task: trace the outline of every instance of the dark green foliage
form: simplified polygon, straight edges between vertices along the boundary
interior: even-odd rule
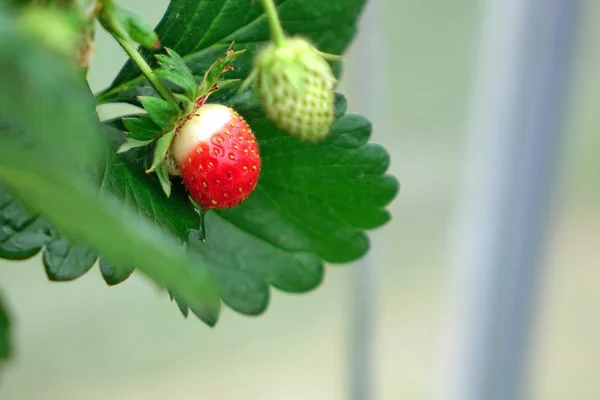
[[[154,139],[162,133],[162,128],[155,123],[148,115],[141,115],[135,118],[126,118],[122,121],[124,125],[129,137],[136,140],[145,141]]]

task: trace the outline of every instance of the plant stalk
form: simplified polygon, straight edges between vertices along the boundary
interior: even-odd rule
[[[162,98],[177,109],[181,109],[179,103],[174,96],[171,90],[166,87],[154,73],[152,69],[136,48],[130,39],[126,30],[114,16],[115,9],[116,5],[109,0],[105,0],[104,5],[99,18],[101,24],[115,39],[127,54],[132,61],[136,64],[142,73],[148,80]]]
[[[263,7],[267,15],[269,24],[271,30],[272,38],[276,46],[280,47],[284,44],[286,36],[283,29],[273,0],[262,0]]]
[[[142,73],[148,80],[162,98],[176,108],[179,109],[180,107],[172,92],[166,87],[154,73],[152,69],[133,45],[127,40],[121,38],[117,35],[113,35],[113,36],[130,58],[138,67]]]

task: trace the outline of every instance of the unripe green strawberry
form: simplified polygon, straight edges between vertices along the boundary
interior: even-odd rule
[[[179,167],[184,184],[194,200],[205,209],[216,208],[228,208],[238,205],[249,196],[257,184],[261,165],[259,150],[255,137],[245,120],[231,108],[216,104],[205,104],[195,111],[178,129],[171,146],[171,152]]]
[[[302,141],[316,141],[324,138],[329,134],[334,118],[334,94],[333,90],[336,80],[329,65],[320,52],[313,47],[309,42],[301,38],[286,38],[282,44],[278,45],[272,43],[259,54],[256,60],[255,69],[248,82],[256,79],[259,94],[268,118],[281,129]]]

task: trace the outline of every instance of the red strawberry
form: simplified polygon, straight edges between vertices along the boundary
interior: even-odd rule
[[[192,198],[205,209],[214,208],[228,208],[238,205],[248,197],[256,186],[260,172],[261,160],[255,137],[245,120],[231,108],[216,104],[205,104],[193,113],[178,130],[171,146],[172,153],[179,166],[184,183]]]

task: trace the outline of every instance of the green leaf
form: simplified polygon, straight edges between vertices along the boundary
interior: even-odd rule
[[[172,82],[186,91],[191,98],[195,98],[196,94],[197,85],[194,77],[192,73],[185,63],[185,62],[177,53],[170,49],[166,49],[168,55],[160,54],[156,56],[161,66],[155,71],[157,75]]]
[[[12,17],[0,11],[0,119],[10,118],[10,125],[19,129],[0,130],[0,180],[30,209],[43,214],[67,239],[86,242],[109,262],[120,265],[135,265],[143,273],[193,307],[216,319],[221,306],[210,277],[197,256],[185,249],[173,233],[167,233],[164,225],[176,227],[176,222],[162,222],[158,225],[123,198],[122,188],[118,194],[108,189],[114,187],[115,176],[108,175],[109,168],[119,168],[114,151],[107,151],[106,132],[98,121],[86,87],[68,67],[67,61],[51,54],[18,35]],[[129,192],[128,196],[136,196],[136,205],[145,201],[144,193]],[[35,118],[31,117],[31,98],[36,100]],[[121,169],[121,179],[132,179],[126,170]],[[40,65],[44,66],[43,74],[39,70]]]
[[[162,136],[158,141],[157,140],[152,166],[145,172],[149,173],[155,171],[159,166],[164,164],[164,161],[167,153],[175,134],[174,130]]]
[[[363,117],[355,114],[344,115],[336,121],[328,138],[321,143],[311,144],[300,142],[274,127],[264,116],[261,107],[255,102],[237,104],[238,110],[256,131],[263,161],[258,187],[250,198],[239,207],[220,211],[221,215],[240,228],[289,251],[307,251],[318,255],[326,261],[339,263],[348,262],[361,257],[368,249],[368,239],[363,230],[380,226],[389,220],[389,214],[385,209],[398,192],[398,181],[391,176],[385,175],[390,161],[389,154],[382,146],[367,143],[371,133],[371,123]]]
[[[122,121],[128,134],[132,139],[143,141],[153,139],[159,136],[163,132],[161,127],[159,126],[147,115],[142,114],[138,117],[134,118],[127,118]]]
[[[5,304],[4,300],[0,296],[0,360],[5,360],[10,357],[12,352],[12,348],[10,330],[10,322],[7,310]]]
[[[127,279],[133,272],[135,268],[129,268],[117,267],[101,259],[99,262],[100,270],[104,279],[109,286],[112,286],[121,283]]]
[[[71,281],[85,274],[93,265],[96,261],[98,257],[97,253],[90,249],[87,245],[80,243],[71,244],[69,240],[57,233],[54,238],[47,245],[43,255],[43,262],[49,279],[53,281]]]
[[[151,96],[143,96],[139,98],[140,103],[147,112],[150,118],[158,125],[163,128],[172,128],[175,121],[179,116],[180,111],[173,106],[168,102],[160,98]]]
[[[268,22],[259,1],[241,0],[172,0],[156,30],[164,46],[172,49],[181,55],[196,77],[201,78],[208,68],[235,42],[235,50],[247,50],[235,63],[235,69],[227,73],[228,79],[245,78],[252,68],[252,61],[258,52],[270,39]],[[279,14],[285,31],[290,35],[301,35],[309,39],[318,49],[328,53],[343,54],[356,32],[356,22],[367,0],[277,0]],[[96,97],[99,103],[120,102],[136,103],[136,96],[147,94],[149,86],[133,63],[128,62],[110,86]],[[332,65],[338,77],[340,63],[335,61]],[[150,56],[148,52],[144,52],[146,59]]]
[[[265,310],[269,299],[269,284],[284,291],[291,292],[304,292],[314,288],[322,281],[323,265],[318,256],[301,250],[289,251],[256,235],[256,230],[246,230],[232,222],[220,213],[208,212],[206,216],[206,227],[208,231],[208,240],[204,243],[197,240],[192,241],[195,248],[210,266],[220,294],[224,302],[237,311],[253,315],[259,314]]]
[[[192,100],[186,96],[182,94],[178,93],[174,93],[174,96],[179,103],[182,109],[185,110],[192,110],[194,106],[194,104]]]
[[[165,48],[166,54],[157,54],[156,57],[159,62],[162,66],[167,67],[181,71],[188,79],[193,78],[193,74],[183,59],[178,53],[173,50],[169,48]]]

